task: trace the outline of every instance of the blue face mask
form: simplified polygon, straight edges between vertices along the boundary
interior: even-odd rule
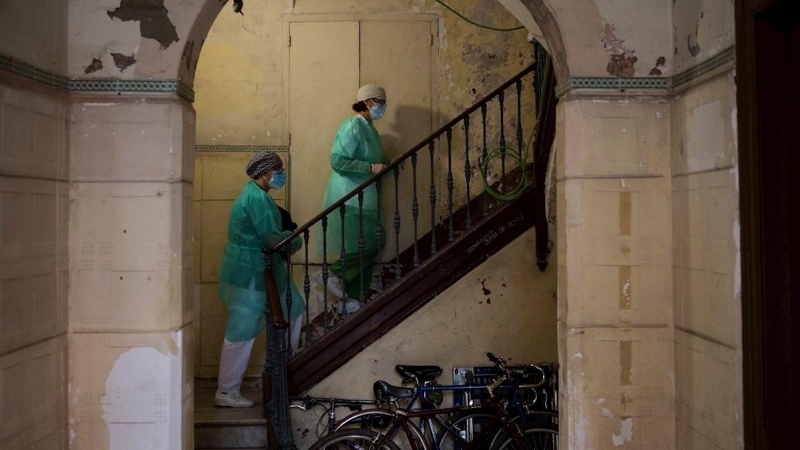
[[[384,114],[386,109],[386,105],[384,104],[377,104],[377,103],[370,107],[370,114],[372,119],[374,120],[378,120],[382,118]]]
[[[280,189],[285,186],[286,180],[286,173],[282,170],[283,171],[273,173],[269,185],[270,189],[276,189],[276,190]]]

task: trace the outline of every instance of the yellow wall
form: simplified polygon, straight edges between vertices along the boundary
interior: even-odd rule
[[[198,124],[197,143],[205,145],[288,145],[287,79],[288,23],[294,18],[336,16],[338,21],[372,17],[378,20],[391,20],[391,15],[411,16],[432,13],[439,16],[433,55],[431,113],[433,118],[432,129],[439,127],[532,62],[532,48],[525,30],[503,33],[481,29],[467,23],[431,0],[412,3],[401,1],[295,1],[293,7],[265,0],[252,0],[247,3],[244,16],[234,14],[227,8],[219,15],[206,40],[198,64],[195,84]],[[519,25],[502,6],[494,2],[474,2],[457,0],[450,3],[452,7],[478,22],[498,27],[511,27]],[[456,207],[464,203],[465,194],[463,137],[459,126],[454,132],[452,165],[454,173],[454,200]],[[481,153],[479,130],[480,114],[472,116],[472,136],[470,148],[471,195],[480,189],[477,159]],[[507,92],[505,132],[508,144],[516,147],[516,94],[513,88]],[[440,149],[436,159],[438,210],[446,208],[446,156]],[[524,87],[523,122],[524,140],[528,139],[533,123],[533,96],[528,82]],[[490,151],[499,145],[498,106],[496,102],[489,106],[488,145]],[[325,148],[320,150],[319,161],[327,168],[327,152],[335,134],[334,128],[313,131],[327,136]],[[308,192],[308,197],[298,196],[296,190],[291,200],[296,204],[320,204],[323,192]],[[385,136],[393,135],[386,122],[376,121],[376,127]],[[389,141],[389,158],[395,157],[409,148],[392,149]],[[316,213],[304,212],[298,217],[299,224],[310,219]],[[315,95],[322,109],[326,109],[325,95]],[[350,114],[349,104],[342,104],[342,118]],[[409,191],[410,179],[403,182],[403,192]]]

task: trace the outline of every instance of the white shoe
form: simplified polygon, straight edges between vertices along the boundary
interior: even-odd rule
[[[341,315],[346,310],[348,315],[352,314],[361,309],[362,305],[358,300],[354,299],[349,299],[345,302],[340,300],[337,305],[337,312]]]
[[[333,294],[337,298],[344,298],[344,292],[341,286],[341,280],[333,273],[329,272],[328,275],[327,286],[327,290]],[[324,286],[322,272],[319,272],[315,277],[315,281],[321,286]]]
[[[215,403],[217,406],[228,407],[241,408],[245,408],[254,406],[254,402],[248,398],[244,397],[239,393],[235,393],[225,394],[217,391],[215,395]]]

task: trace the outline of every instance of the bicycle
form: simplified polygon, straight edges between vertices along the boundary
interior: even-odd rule
[[[374,384],[377,402],[396,405],[402,400],[407,401],[406,408],[384,409],[367,409],[352,414],[341,421],[334,430],[338,440],[346,435],[348,425],[359,424],[361,430],[371,433],[384,441],[388,438],[395,447],[416,450],[444,450],[472,447],[471,443],[477,439],[486,441],[483,447],[490,448],[494,445],[494,438],[500,437],[499,445],[509,445],[506,441],[524,436],[547,434],[548,442],[557,439],[557,430],[550,427],[542,427],[542,432],[525,424],[526,405],[519,401],[519,390],[541,387],[547,378],[541,368],[532,365],[508,367],[503,360],[489,353],[488,356],[500,370],[502,375],[491,385],[434,386],[432,381],[439,368],[435,366],[397,366],[397,371],[419,382],[413,389],[393,386],[380,380]],[[441,401],[441,391],[469,391],[486,388],[492,401],[482,405],[437,409],[436,400]],[[517,371],[534,368],[542,373],[542,380],[538,383],[527,385],[513,382],[520,377]],[[497,401],[498,389],[512,381],[512,395],[509,400]],[[380,428],[363,425],[377,422],[386,423],[386,427]],[[528,446],[533,449],[548,448],[545,443]],[[412,408],[420,399],[422,408]],[[419,418],[419,426],[411,420]],[[431,398],[432,394],[439,393],[439,397]],[[360,433],[358,440],[367,435]],[[506,431],[505,435],[498,434],[502,430]],[[519,412],[512,414],[516,406]],[[378,422],[375,417],[383,417]],[[513,428],[517,432],[507,432]]]
[[[325,436],[336,427],[339,423],[336,418],[336,408],[346,408],[353,412],[363,410],[366,405],[378,405],[378,402],[374,400],[364,400],[335,398],[304,396],[290,397],[290,408],[306,411],[315,407],[320,406],[324,408],[324,412],[319,418],[315,432],[317,438],[321,438]],[[321,423],[327,418],[327,423]],[[323,427],[322,431],[319,429]]]

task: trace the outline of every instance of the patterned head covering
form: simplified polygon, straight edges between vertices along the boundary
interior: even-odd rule
[[[261,151],[253,156],[247,165],[246,172],[250,178],[255,179],[277,166],[282,166],[283,164],[281,159],[275,152],[269,151]]]
[[[386,100],[386,93],[384,88],[380,86],[368,84],[360,87],[357,93],[356,101],[358,102],[367,100],[368,99],[377,98],[382,100]]]

